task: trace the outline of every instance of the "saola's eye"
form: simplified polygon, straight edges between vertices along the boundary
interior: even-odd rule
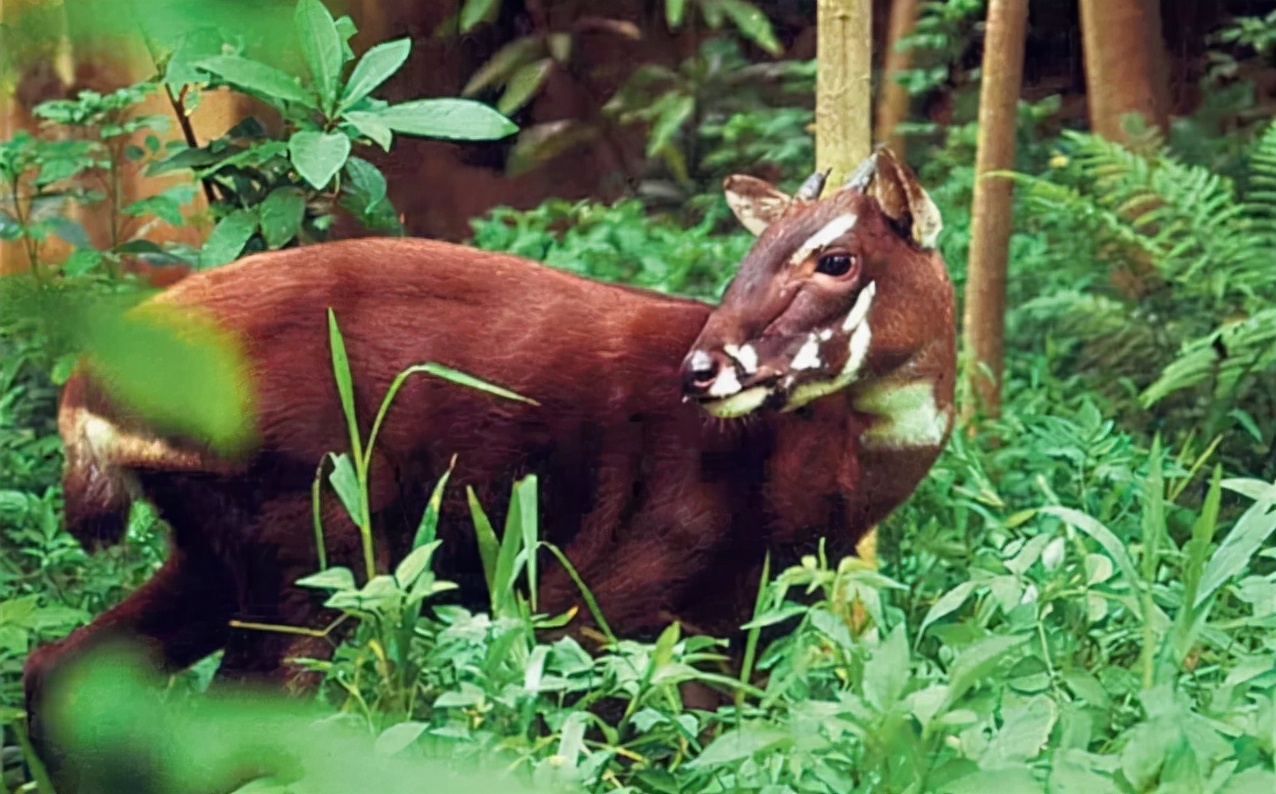
[[[823,255],[818,260],[816,272],[827,275],[837,277],[843,276],[850,272],[856,263],[856,256],[845,252],[837,252]]]

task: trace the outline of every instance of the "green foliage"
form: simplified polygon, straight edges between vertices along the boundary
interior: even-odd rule
[[[1235,426],[1254,436],[1247,446],[1265,446],[1276,428],[1270,424],[1276,326],[1270,307],[1276,296],[1270,274],[1271,251],[1276,249],[1276,127],[1271,127],[1255,142],[1242,186],[1201,166],[1185,165],[1156,140],[1135,151],[1083,133],[1067,133],[1064,166],[1044,177],[1015,177],[1027,187],[1023,201],[1033,218],[1048,223],[1055,284],[1072,283],[1020,308],[1057,323],[1087,369],[1108,380],[1115,374],[1139,391],[1140,405],[1160,411],[1173,428],[1196,427],[1209,437]],[[1106,269],[1107,283],[1093,269],[1098,262]]]
[[[200,256],[201,267],[228,263],[243,253],[324,239],[338,204],[373,231],[402,232],[396,211],[387,198],[385,178],[375,166],[354,154],[355,147],[375,145],[389,151],[395,134],[462,140],[496,140],[517,130],[510,121],[481,103],[451,98],[415,100],[392,105],[371,95],[405,63],[411,47],[408,39],[379,43],[357,60],[347,42],[358,31],[346,16],[337,21],[319,0],[300,0],[296,7],[294,35],[304,56],[308,80],[303,80],[224,43],[216,50],[206,45],[218,40],[202,27],[189,31],[163,60],[163,79],[170,91],[188,92],[192,83],[209,89],[225,85],[254,97],[280,113],[284,130],[273,134],[257,119],[246,119],[223,136],[202,146],[184,146],[154,164],[151,174],[190,169],[216,198],[212,210],[219,219]],[[184,112],[184,101],[176,101],[179,112]]]
[[[570,203],[564,200],[551,200],[528,212],[499,208],[473,223],[474,233],[472,244],[483,249],[508,252],[589,277],[632,284],[673,293],[708,298],[719,294],[754,239],[738,227],[729,235],[713,234],[714,229],[725,223],[737,227],[720,195],[702,220],[695,227],[683,228],[673,218],[649,215],[640,200],[628,199],[606,206],[591,202]]]

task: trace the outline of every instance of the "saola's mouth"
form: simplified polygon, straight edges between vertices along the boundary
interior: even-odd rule
[[[877,290],[871,281],[859,293],[850,311],[839,320],[800,334],[767,335],[739,344],[723,344],[720,351],[696,350],[687,359],[684,399],[697,401],[708,413],[720,418],[736,418],[764,408],[773,408],[783,412],[795,410],[818,398],[841,391],[861,378],[872,339],[868,316]]]

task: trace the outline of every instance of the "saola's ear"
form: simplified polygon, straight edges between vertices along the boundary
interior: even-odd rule
[[[754,235],[759,235],[785,212],[792,202],[792,198],[769,183],[754,177],[743,175],[730,175],[724,181],[724,190],[727,203],[739,221]]]
[[[906,164],[899,161],[889,149],[881,147],[859,166],[847,182],[848,188],[860,191],[876,199],[884,212],[893,220],[923,249],[933,249],[943,225],[939,210]]]

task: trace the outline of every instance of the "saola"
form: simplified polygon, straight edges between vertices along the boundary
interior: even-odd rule
[[[822,197],[824,177],[814,174],[793,197],[749,176],[728,178],[725,193],[740,221],[759,236],[718,306],[594,281],[509,256],[419,239],[359,239],[265,253],[189,277],[151,300],[212,315],[247,351],[258,441],[248,455],[230,460],[212,454],[200,439],[167,435],[109,399],[87,368],[76,370],[64,389],[59,419],[66,450],[66,526],[88,547],[120,541],[132,499],[146,498],[171,527],[171,551],[161,570],[122,603],[28,659],[25,682],[33,736],[43,743],[43,693],[65,663],[109,638],[140,640],[162,670],[176,670],[223,649],[219,678],[308,682],[288,658],[328,656],[330,642],[307,636],[232,629],[231,620],[318,627],[330,621],[318,594],[293,583],[317,568],[309,489],[323,455],[345,449],[349,440],[329,360],[327,313],[332,308],[345,336],[358,415],[367,424],[396,374],[427,360],[461,370],[536,400],[534,404],[512,401],[425,376],[407,381],[386,416],[370,467],[369,494],[378,547],[386,566],[406,552],[434,483],[458,455],[439,524],[441,576],[459,583],[463,600],[481,606],[486,594],[464,493],[471,485],[499,527],[511,482],[528,473],[538,474],[541,535],[565,551],[617,634],[649,637],[674,619],[695,630],[729,636],[749,615],[765,553],[781,566],[816,548],[823,536],[832,555],[849,555],[860,537],[910,495],[945,444],[951,429],[955,357],[952,286],[934,245],[939,213],[908,170],[883,149],[868,159],[847,184]],[[331,493],[322,502],[329,561],[358,569],[360,535]],[[561,567],[546,559],[538,595],[541,611],[557,614],[581,603],[577,589]]]

